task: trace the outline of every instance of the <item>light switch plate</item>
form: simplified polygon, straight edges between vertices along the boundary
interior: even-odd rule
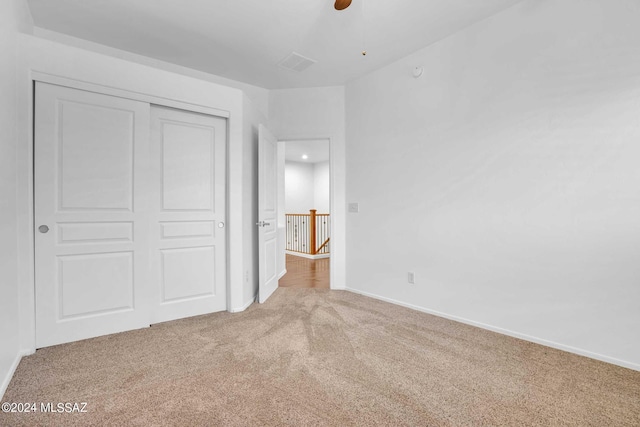
[[[355,202],[351,202],[353,203],[348,203],[348,212],[351,213],[359,213],[359,203]]]

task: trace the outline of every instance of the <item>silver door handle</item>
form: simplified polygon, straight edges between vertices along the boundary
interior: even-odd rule
[[[38,227],[39,232],[44,234],[48,232],[49,231],[49,227],[46,225],[42,225]]]
[[[270,223],[268,222],[262,221],[260,221],[255,224],[260,227],[265,227],[270,225]]]
[[[218,228],[224,228],[225,225],[224,222],[219,222],[218,224]]]

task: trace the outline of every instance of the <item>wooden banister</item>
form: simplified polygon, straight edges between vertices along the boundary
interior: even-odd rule
[[[316,253],[319,252],[329,243],[330,239],[331,238],[327,238],[323,244],[318,248]]]
[[[317,245],[316,238],[316,214],[317,210],[316,209],[312,209],[311,211],[310,209],[310,253],[313,255],[317,254],[316,243]]]

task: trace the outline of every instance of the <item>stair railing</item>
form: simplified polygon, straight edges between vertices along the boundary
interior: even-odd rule
[[[329,254],[330,228],[330,214],[318,214],[316,209],[312,209],[308,214],[286,214],[286,250],[313,255]]]

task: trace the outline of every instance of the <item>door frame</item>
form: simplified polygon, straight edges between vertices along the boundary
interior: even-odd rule
[[[17,189],[24,195],[17,200],[20,211],[17,236],[18,240],[18,280],[20,293],[19,300],[20,356],[32,354],[36,351],[35,337],[36,333],[35,274],[35,205],[34,168],[35,82],[48,83],[101,94],[135,100],[157,105],[211,115],[223,118],[227,121],[226,156],[226,211],[227,223],[226,244],[227,248],[226,261],[226,299],[227,311],[233,311],[233,304],[238,304],[233,298],[231,286],[232,270],[230,243],[242,226],[241,222],[232,225],[230,220],[238,209],[230,204],[231,183],[230,162],[233,152],[231,141],[233,132],[241,124],[241,109],[231,108],[227,110],[205,105],[176,100],[148,94],[51,74],[44,72],[28,69],[28,90],[21,99],[21,107],[26,109],[26,135],[20,134],[22,138],[18,140],[17,157],[17,166],[19,170],[17,178]],[[231,116],[236,114],[240,117],[232,122]]]
[[[330,191],[330,209],[332,242],[339,241],[343,239],[334,239],[334,233],[336,229],[343,230],[340,225],[341,218],[338,214],[337,179],[338,173],[336,164],[337,146],[335,137],[325,135],[321,136],[312,136],[306,135],[301,137],[287,136],[288,137],[277,138],[279,144],[288,142],[320,140],[325,140],[329,142],[329,175],[330,181],[329,185]],[[332,251],[339,245],[332,245],[329,260],[329,275],[330,289],[345,289],[337,284],[336,276],[338,267],[341,266],[341,255],[339,249],[337,255]],[[279,182],[278,194],[279,202],[284,207],[284,162],[278,164],[278,176],[282,176],[282,183]],[[286,222],[284,209],[282,209],[282,213],[278,213],[279,217],[278,220],[284,224]],[[286,273],[286,261],[284,271],[279,272],[280,277]],[[283,245],[281,255],[286,258]]]

